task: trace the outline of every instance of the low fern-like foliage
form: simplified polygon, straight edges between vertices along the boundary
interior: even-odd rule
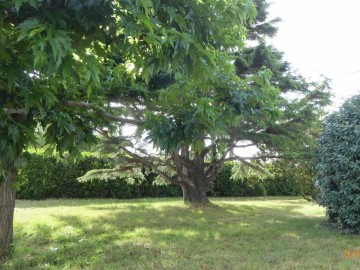
[[[323,131],[319,139],[316,182],[320,191],[317,201],[327,209],[327,217],[329,221],[337,223],[344,232],[360,233],[360,94],[348,100],[339,111],[332,114],[326,119]]]

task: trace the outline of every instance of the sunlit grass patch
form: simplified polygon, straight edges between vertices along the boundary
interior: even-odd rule
[[[101,200],[76,200],[18,201],[15,216],[15,251],[12,259],[2,268],[7,269],[360,269],[360,258],[347,259],[344,255],[344,250],[358,250],[360,246],[360,237],[355,235],[347,235],[319,226],[324,220],[324,210],[315,204],[307,202],[299,198],[268,198],[234,199],[217,198],[212,200],[217,207],[198,209],[187,207],[178,199]]]

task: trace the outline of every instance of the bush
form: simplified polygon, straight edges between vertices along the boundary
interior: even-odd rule
[[[360,233],[360,96],[355,96],[346,102],[341,108],[339,112],[336,112],[327,117],[324,125],[324,129],[319,139],[316,170],[317,169],[316,183],[319,189],[318,202],[326,208],[328,221],[337,223],[343,231],[348,232]]]

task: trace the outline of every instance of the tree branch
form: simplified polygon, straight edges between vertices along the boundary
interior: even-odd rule
[[[263,168],[262,167],[252,163],[244,159],[239,158],[238,160],[250,167],[267,175],[270,175],[269,172],[268,172]]]
[[[206,170],[205,174],[207,178],[207,183],[209,183],[215,179],[215,178],[219,173],[219,167],[222,167],[225,161],[226,154],[224,154],[221,158],[220,160],[216,161],[209,165],[208,169]]]
[[[283,156],[273,155],[270,155],[266,156],[261,156],[245,157],[240,157],[234,156],[236,157],[231,157],[225,158],[224,162],[225,161],[234,161],[238,160],[240,161],[247,160],[251,160],[268,159],[272,159],[283,158]]]
[[[206,172],[206,175],[210,175],[209,176],[216,171],[216,168],[220,165],[224,164],[224,162],[229,161],[239,161],[244,163],[250,167],[251,167],[264,173],[268,174],[264,169],[248,161],[249,160],[256,160],[264,158],[269,158],[273,159],[278,158],[282,158],[282,156],[269,156],[247,157],[237,157],[239,156],[225,158],[224,156],[219,160],[210,164],[210,165]]]
[[[221,171],[222,168],[224,163],[219,163],[218,165],[210,166],[207,170],[205,174],[206,176],[206,182],[208,183],[212,182]]]
[[[183,169],[183,165],[182,163],[179,155],[175,156],[174,155],[174,159],[176,167],[176,172],[179,178],[184,180],[188,183],[191,183],[189,176],[184,174]]]
[[[154,164],[144,157],[142,157],[138,155],[133,153],[124,147],[121,147],[121,148],[125,153],[129,155],[140,163],[152,169],[166,180],[173,184],[177,185],[179,186],[181,182],[173,179],[171,177],[160,170],[158,168],[159,165]]]
[[[120,122],[124,124],[129,124],[138,126],[144,123],[143,121],[134,119],[130,119],[121,117],[108,113],[104,108],[90,103],[74,101],[67,101],[63,103],[65,106],[74,107],[79,107],[87,109],[92,110],[102,117],[106,119],[118,122]]]
[[[174,159],[177,159],[180,164],[188,167],[192,167],[194,165],[191,162],[191,160],[186,158],[186,157],[179,155],[173,155]]]
[[[13,114],[25,114],[25,113],[24,109],[14,108],[3,108],[3,111],[8,114],[10,115]]]
[[[242,145],[234,145],[233,148],[244,148],[258,145],[255,143],[250,143],[252,144]]]

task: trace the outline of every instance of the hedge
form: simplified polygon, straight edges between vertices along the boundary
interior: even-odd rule
[[[104,158],[88,157],[76,163],[64,160],[58,160],[53,157],[46,157],[39,155],[33,155],[30,159],[27,166],[22,173],[23,180],[20,184],[17,194],[17,199],[28,199],[39,200],[49,198],[117,198],[122,199],[146,197],[172,197],[181,195],[181,190],[173,186],[161,186],[152,184],[155,178],[153,174],[146,177],[145,181],[138,181],[132,184],[128,183],[126,179],[120,178],[112,180],[104,180],[96,179],[84,182],[79,182],[77,178],[84,175],[87,171],[94,169],[109,168],[113,166],[112,160],[108,158]]]
[[[30,159],[28,165],[22,172],[23,180],[19,186],[17,194],[17,199],[27,199],[38,200],[50,198],[117,198],[121,199],[151,197],[177,197],[182,196],[182,192],[179,187],[171,185],[153,185],[156,175],[152,174],[146,176],[144,181],[139,180],[131,184],[122,178],[111,180],[104,180],[96,179],[85,182],[80,182],[76,179],[83,175],[88,171],[92,169],[111,168],[113,165],[112,159],[106,158],[88,157],[76,163],[64,160],[58,160],[52,157],[47,157],[39,155],[33,155]],[[236,180],[231,179],[233,163],[225,164],[223,170],[210,187],[208,191],[208,196],[231,197],[264,196],[277,196],[300,195],[300,191],[291,179],[287,179],[280,175],[275,175],[274,177],[263,179],[254,176]]]
[[[360,234],[360,95],[356,95],[345,102],[340,109],[340,110],[329,115],[325,120],[323,131],[320,136],[317,157],[317,169],[316,182],[320,190],[317,198],[320,205],[326,207],[327,219],[331,222],[337,224],[343,232]]]

